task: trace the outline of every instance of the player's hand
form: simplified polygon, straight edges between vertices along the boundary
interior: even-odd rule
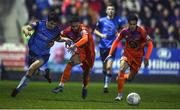
[[[31,36],[33,32],[32,33],[32,29],[31,26],[27,25],[29,26],[23,26],[22,28],[22,32],[23,32],[25,36]]]
[[[67,46],[68,52],[71,52],[69,53],[74,54],[77,50],[77,49],[76,45],[72,45],[68,47]]]
[[[112,59],[112,55],[108,55],[105,59],[104,62],[105,64],[108,60]]]
[[[73,46],[73,42],[69,41],[68,41],[66,42],[65,43],[65,47],[67,48],[71,46],[72,44]]]
[[[149,63],[149,60],[145,58],[144,60],[144,64],[145,68],[148,67]]]
[[[31,31],[30,31],[26,29],[24,29],[23,32],[25,36],[31,36]]]
[[[73,41],[72,40],[68,38],[62,37],[61,39],[64,43],[65,41],[65,47],[67,48],[71,46],[72,44],[73,46]]]
[[[106,34],[102,34],[101,37],[102,38],[106,38],[108,36]]]

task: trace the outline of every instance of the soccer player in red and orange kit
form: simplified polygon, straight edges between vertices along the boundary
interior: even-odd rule
[[[59,86],[52,90],[53,94],[54,93],[62,92],[64,85],[65,82],[69,79],[71,70],[73,66],[78,65],[76,64],[81,64],[81,66],[83,70],[83,83],[82,94],[82,98],[85,99],[87,95],[87,87],[89,78],[89,74],[92,67],[93,67],[95,56],[94,42],[91,33],[88,31],[90,30],[78,21],[78,18],[74,17],[70,23],[72,24],[69,24],[71,25],[61,32],[61,38],[62,42],[64,38],[72,39],[71,40],[75,43],[66,48],[73,53],[72,58],[71,56],[70,60],[66,66],[66,67],[60,79]],[[67,40],[65,40],[63,41],[67,42]]]
[[[118,83],[118,96],[114,99],[117,100],[122,100],[123,96],[123,88],[125,80],[130,80],[130,81],[134,79],[136,74],[137,74],[141,65],[144,54],[144,48],[147,43],[147,51],[144,58],[144,63],[145,67],[147,67],[149,63],[148,62],[150,56],[153,48],[152,40],[151,39],[144,29],[143,27],[137,26],[138,17],[136,15],[132,14],[130,14],[127,19],[128,19],[128,27],[122,29],[122,30],[119,35],[113,43],[108,56],[107,55],[106,61],[108,61],[110,59],[118,44],[122,39],[125,39],[125,46],[123,54],[120,60],[120,70],[117,77]],[[125,74],[125,72],[129,66],[130,68],[130,73]]]

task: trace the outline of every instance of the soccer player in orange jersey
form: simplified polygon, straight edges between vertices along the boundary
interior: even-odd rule
[[[124,52],[120,60],[120,70],[118,74],[117,81],[118,79],[118,96],[114,99],[117,100],[122,100],[123,96],[123,88],[125,80],[130,80],[130,81],[134,79],[136,74],[137,74],[142,62],[144,54],[145,53],[144,50],[145,45],[147,44],[147,51],[144,58],[144,64],[146,68],[148,65],[148,61],[152,51],[153,47],[152,41],[150,37],[146,33],[146,32],[143,27],[137,26],[137,23],[138,19],[136,15],[132,14],[128,16],[128,26],[127,28],[123,28],[122,30],[116,39],[113,43],[108,56],[107,55],[106,61],[107,61],[112,58],[111,57],[115,50],[119,42],[123,39],[125,39],[126,44],[125,42]],[[130,68],[130,73],[125,74],[125,72],[129,66]]]
[[[67,47],[69,51],[73,53],[72,58],[71,56],[70,60],[66,66],[66,67],[60,79],[59,86],[52,90],[53,94],[54,93],[62,92],[64,85],[65,82],[69,79],[71,70],[73,66],[78,65],[76,64],[81,64],[81,66],[83,70],[83,83],[82,94],[82,98],[85,99],[87,95],[87,87],[89,78],[89,74],[92,67],[93,67],[95,56],[94,42],[91,34],[89,31],[89,29],[82,24],[79,23],[78,18],[76,18],[74,17],[70,23],[71,23],[70,26],[61,32],[61,39],[63,42],[63,38],[67,38],[72,40],[74,44],[73,44],[68,47]],[[66,40],[64,40],[66,42],[68,41]]]

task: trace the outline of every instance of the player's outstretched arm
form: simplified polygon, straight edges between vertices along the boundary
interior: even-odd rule
[[[106,38],[108,36],[106,34],[102,34],[101,32],[96,29],[94,30],[94,34],[95,34],[102,38]]]
[[[64,42],[69,44],[70,42],[74,42],[72,40],[67,37],[64,37],[60,35],[56,41],[59,42]]]
[[[109,55],[112,55],[114,52],[116,48],[120,41],[118,38],[116,38],[112,45],[111,49],[110,50]]]
[[[119,45],[120,39],[116,38],[116,39],[113,43],[108,56],[105,58],[104,62],[108,62],[107,61],[112,59],[112,55],[117,47],[118,43]]]
[[[147,43],[147,51],[145,56],[144,63],[144,64],[146,68],[149,64],[149,61],[148,61],[153,49],[153,45],[152,40],[148,40]]]

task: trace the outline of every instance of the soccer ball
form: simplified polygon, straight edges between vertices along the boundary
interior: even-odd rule
[[[131,105],[138,105],[139,104],[141,99],[139,94],[134,92],[131,92],[131,94],[130,92],[126,98],[127,103]]]

